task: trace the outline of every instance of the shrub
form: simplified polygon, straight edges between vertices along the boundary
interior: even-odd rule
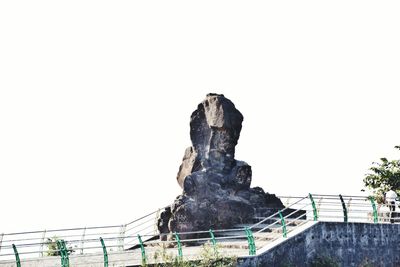
[[[47,247],[47,252],[44,254],[47,256],[60,256],[61,254],[58,248],[57,244],[57,240],[59,240],[60,239],[56,236],[55,236],[51,238],[47,238],[47,243],[46,241]],[[69,247],[68,249],[67,247],[68,254],[70,254],[75,251],[71,248],[73,247]]]
[[[314,267],[339,267],[339,266],[338,262],[329,256],[324,255],[322,256],[317,256],[312,259],[309,265],[309,266]]]
[[[190,261],[181,260],[179,257],[167,252],[166,245],[165,247],[164,243],[160,250],[156,251],[153,256],[155,262],[154,266],[161,267],[233,267],[237,265],[237,257],[227,257],[220,254],[218,246],[215,249],[208,243],[202,246],[201,255],[194,260]],[[147,266],[145,263],[141,266]]]

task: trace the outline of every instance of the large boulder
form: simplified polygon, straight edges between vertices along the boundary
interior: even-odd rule
[[[203,231],[201,230],[228,228],[236,224],[250,221],[257,208],[283,208],[282,202],[274,195],[266,193],[260,187],[250,188],[252,176],[251,166],[245,162],[235,160],[235,147],[238,142],[242,125],[243,117],[230,100],[219,94],[208,94],[206,98],[191,115],[190,128],[190,134],[192,146],[185,150],[183,160],[177,175],[178,184],[182,187],[183,193],[177,197],[173,204],[160,214],[158,221],[158,228],[161,233],[182,232]]]

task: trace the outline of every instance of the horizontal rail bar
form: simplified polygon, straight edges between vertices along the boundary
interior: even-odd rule
[[[82,230],[87,229],[85,230],[97,229],[114,228],[121,227],[121,225],[112,225],[108,226],[96,226],[88,227],[70,228],[61,229],[43,230],[33,231],[23,232],[5,233],[4,232],[4,236],[17,235],[26,234],[45,233],[55,232],[68,231],[73,231]]]

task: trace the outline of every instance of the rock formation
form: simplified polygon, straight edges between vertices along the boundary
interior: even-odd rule
[[[260,187],[250,188],[252,176],[251,166],[244,162],[235,160],[235,147],[238,142],[242,125],[243,117],[230,100],[219,94],[208,94],[206,98],[191,115],[190,128],[190,134],[192,146],[186,149],[176,180],[183,189],[183,193],[177,197],[173,204],[162,212],[158,220],[158,228],[160,233],[185,232],[224,228],[229,228],[236,224],[249,221],[254,215],[257,208],[282,208],[284,204],[274,195],[266,193]]]

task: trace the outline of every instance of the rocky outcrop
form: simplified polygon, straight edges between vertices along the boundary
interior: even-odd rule
[[[282,208],[283,204],[276,196],[266,193],[260,187],[250,188],[252,176],[251,166],[245,162],[235,160],[235,147],[238,142],[242,125],[243,117],[230,100],[219,94],[208,94],[206,98],[191,115],[190,128],[190,134],[192,146],[186,149],[177,177],[178,184],[182,187],[183,193],[177,197],[173,204],[160,214],[158,221],[158,228],[160,233],[179,232],[185,232],[232,227],[235,224],[249,221],[257,208]]]

